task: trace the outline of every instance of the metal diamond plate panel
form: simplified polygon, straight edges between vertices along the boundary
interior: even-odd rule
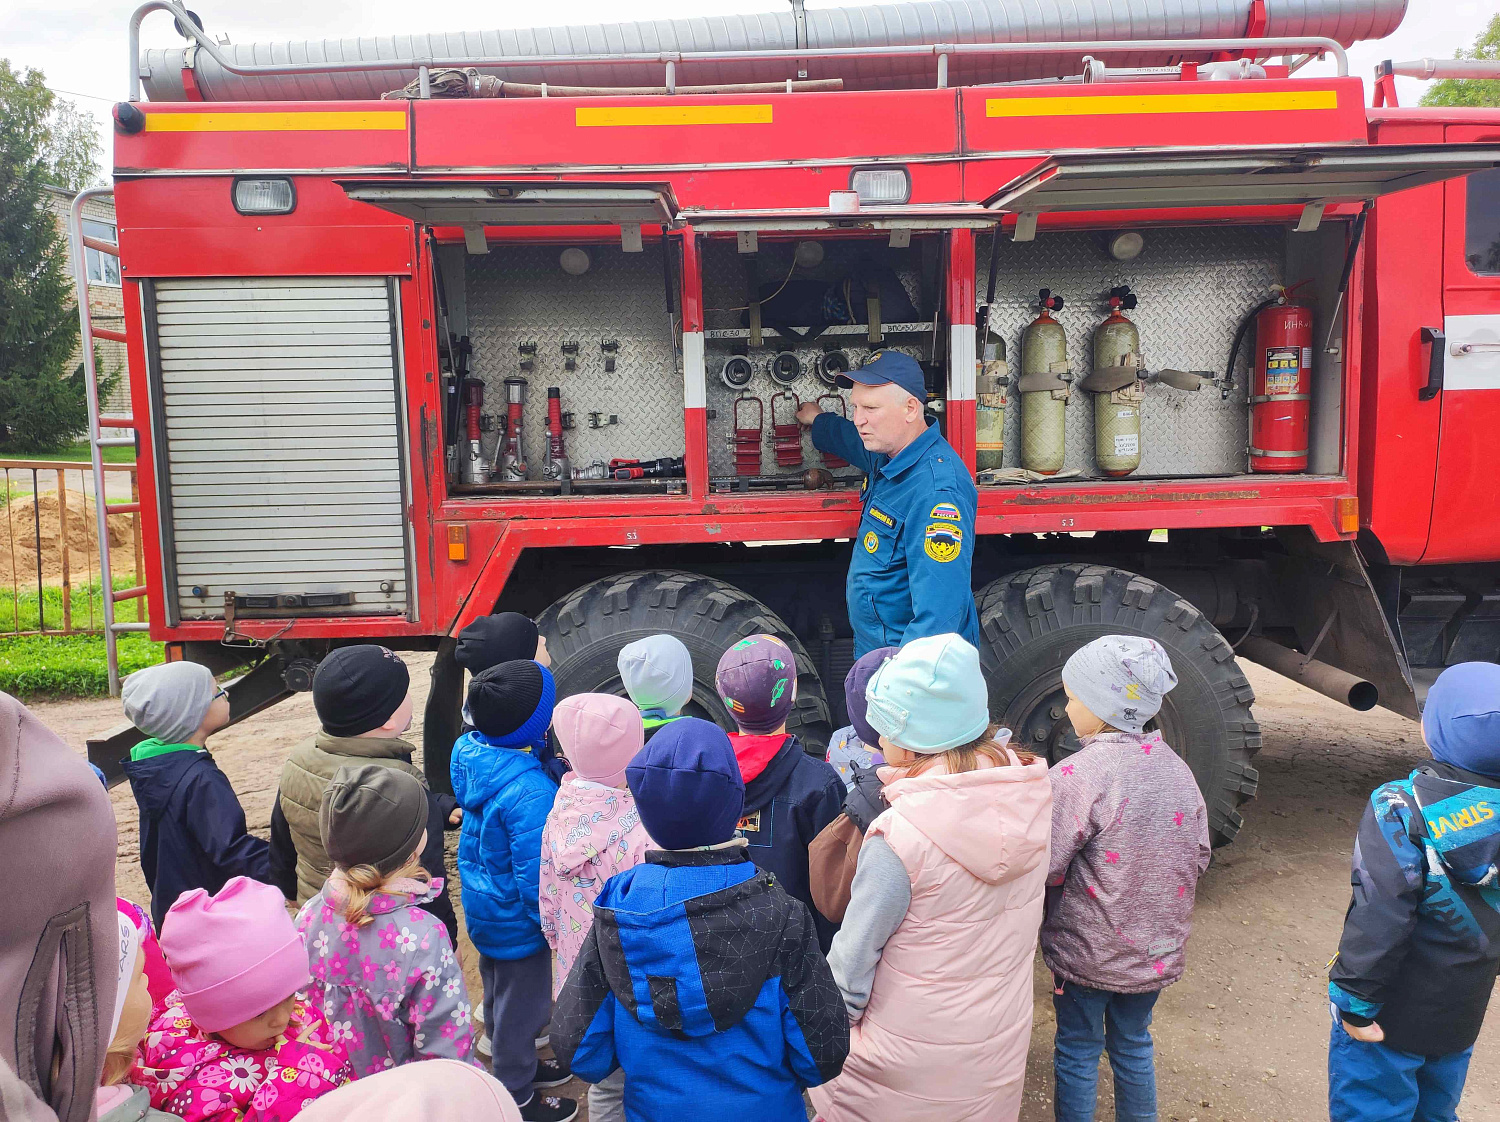
[[[761,399],[765,412],[762,448],[762,475],[797,475],[809,467],[824,466],[805,429],[802,435],[802,463],[797,466],[778,466],[772,444],[772,395],[788,389],[804,402],[832,393],[843,393],[846,412],[848,391],[839,391],[821,381],[814,372],[814,361],[830,345],[843,350],[857,367],[873,352],[864,335],[819,338],[805,345],[767,331],[764,345],[746,353],[756,371],[744,392]],[[888,250],[882,242],[821,242],[825,255],[818,267],[797,269],[798,277],[833,281],[845,275],[864,253],[879,252],[892,266],[919,310],[930,318],[937,260],[934,243],[917,240],[906,250]],[[706,329],[739,328],[747,291],[746,268],[751,256],[738,254],[735,241],[713,240],[705,244],[703,256],[703,290]],[[709,338],[706,342],[709,465],[711,477],[734,476],[735,470],[731,435],[733,402],[740,394],[725,385],[719,374],[729,356],[744,352],[744,342]],[[762,242],[753,262],[757,283],[779,283],[787,274],[792,262],[793,243]],[[804,371],[788,388],[775,383],[766,371],[767,362],[783,349],[794,352]],[[928,335],[892,337],[885,349],[897,349],[928,362],[934,340]],[[947,334],[943,329],[937,340],[939,360],[946,352]],[[776,415],[791,413],[784,403]]]
[[[564,435],[571,464],[578,468],[595,459],[628,458],[646,459],[684,455],[683,384],[676,337],[666,307],[660,248],[648,244],[643,253],[625,253],[617,246],[587,245],[591,266],[581,277],[568,274],[558,264],[562,245],[529,247],[492,246],[488,254],[466,256],[466,292],[472,355],[471,372],[486,383],[484,412],[495,417],[493,430],[483,435],[486,455],[491,458],[504,426],[506,377],[526,377],[529,384],[523,424],[523,446],[531,479],[540,479],[546,451],[546,393],[549,386],[560,387],[562,410],[573,413],[575,428]],[[537,350],[530,373],[520,371],[519,344],[535,342]],[[619,424],[593,430],[588,426],[591,411],[619,417]],[[605,372],[604,339],[619,342],[614,372]],[[565,370],[564,342],[578,343],[575,370]]]
[[[1134,261],[1117,262],[1108,255],[1105,235],[1085,232],[1039,233],[1032,243],[1001,243],[994,317],[1006,342],[1012,373],[1019,369],[1022,329],[1035,318],[1037,291],[1046,286],[1065,299],[1065,307],[1057,317],[1067,330],[1069,362],[1079,381],[1090,371],[1092,330],[1107,313],[1106,294],[1114,286],[1128,284],[1139,297],[1139,307],[1128,314],[1139,329],[1146,368],[1222,371],[1238,320],[1283,280],[1284,232],[1278,228],[1227,226],[1145,230],[1145,249]],[[1246,470],[1247,408],[1245,391],[1249,346],[1235,375],[1235,390],[1226,401],[1214,387],[1190,393],[1155,384],[1149,385],[1143,407],[1139,476],[1232,475]],[[1065,466],[1095,478],[1093,402],[1075,386],[1067,411]],[[1012,390],[1007,403],[1005,465],[1020,465],[1020,397]],[[977,290],[982,300],[988,281],[989,238],[979,238]]]

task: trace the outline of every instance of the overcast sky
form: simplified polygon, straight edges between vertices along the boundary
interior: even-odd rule
[[[402,32],[481,30],[499,27],[584,23],[778,10],[785,0],[565,0],[545,6],[487,0],[448,0],[420,5],[394,0],[189,0],[210,34],[240,42],[397,34]],[[0,0],[0,57],[7,57],[13,67],[43,69],[49,86],[98,117],[108,165],[110,104],[127,96],[126,23],[135,3],[128,0]],[[1373,68],[1382,59],[1448,58],[1459,48],[1469,46],[1495,11],[1496,0],[1408,0],[1408,13],[1400,29],[1384,40],[1356,44],[1349,52],[1352,73],[1364,76],[1368,86]],[[155,13],[143,25],[144,46],[177,46],[182,44],[167,14]],[[1404,78],[1397,80],[1402,105],[1414,104],[1426,83]],[[829,0],[809,0],[812,8],[842,6]],[[1314,65],[1305,72],[1331,71],[1331,65]]]

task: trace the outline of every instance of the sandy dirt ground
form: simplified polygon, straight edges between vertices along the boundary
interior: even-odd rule
[[[1185,978],[1163,995],[1154,1017],[1161,1118],[1169,1122],[1309,1122],[1327,1117],[1325,1066],[1329,1025],[1325,965],[1336,947],[1349,894],[1349,850],[1367,795],[1377,784],[1406,774],[1426,756],[1416,724],[1382,710],[1360,715],[1257,667],[1245,666],[1256,691],[1265,747],[1258,757],[1260,796],[1245,809],[1246,825],[1233,845],[1221,851],[1201,883]],[[217,736],[211,746],[245,805],[251,828],[264,836],[281,764],[291,746],[316,727],[309,695],[301,695]],[[1035,979],[1036,1014],[1022,1121],[1051,1119],[1051,1047],[1053,1024],[1049,983],[1038,958]],[[1476,1047],[1460,1115],[1467,1120],[1500,1119],[1500,1018],[1492,1018]],[[32,708],[80,751],[85,737],[120,720],[116,701],[37,702]],[[121,895],[148,902],[138,863],[137,816],[127,785],[112,791],[119,830],[118,884]],[[429,658],[411,656],[420,715]],[[479,992],[474,952],[464,939],[461,952],[473,994]],[[1099,1118],[1113,1118],[1108,1071],[1103,1066]],[[577,1083],[561,1092],[583,1097]]]

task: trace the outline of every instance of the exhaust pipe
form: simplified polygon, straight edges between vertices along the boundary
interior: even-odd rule
[[[1379,690],[1374,684],[1329,664],[1306,656],[1261,636],[1251,636],[1240,644],[1237,654],[1314,690],[1357,711],[1368,711],[1379,703]]]

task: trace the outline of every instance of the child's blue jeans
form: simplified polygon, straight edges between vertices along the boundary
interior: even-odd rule
[[[1390,1048],[1382,1043],[1361,1042],[1348,1035],[1335,1009],[1329,1048],[1329,1111],[1331,1122],[1454,1122],[1464,1086],[1473,1048],[1437,1057],[1427,1057]]]
[[[1120,994],[1063,981],[1062,992],[1053,995],[1057,1021],[1055,1041],[1055,1117],[1058,1122],[1093,1122],[1097,1097],[1098,1064],[1101,1052],[1107,1049],[1113,1072],[1117,1122],[1157,1122],[1157,1106],[1153,1043],[1149,1029],[1159,991],[1136,994]]]

